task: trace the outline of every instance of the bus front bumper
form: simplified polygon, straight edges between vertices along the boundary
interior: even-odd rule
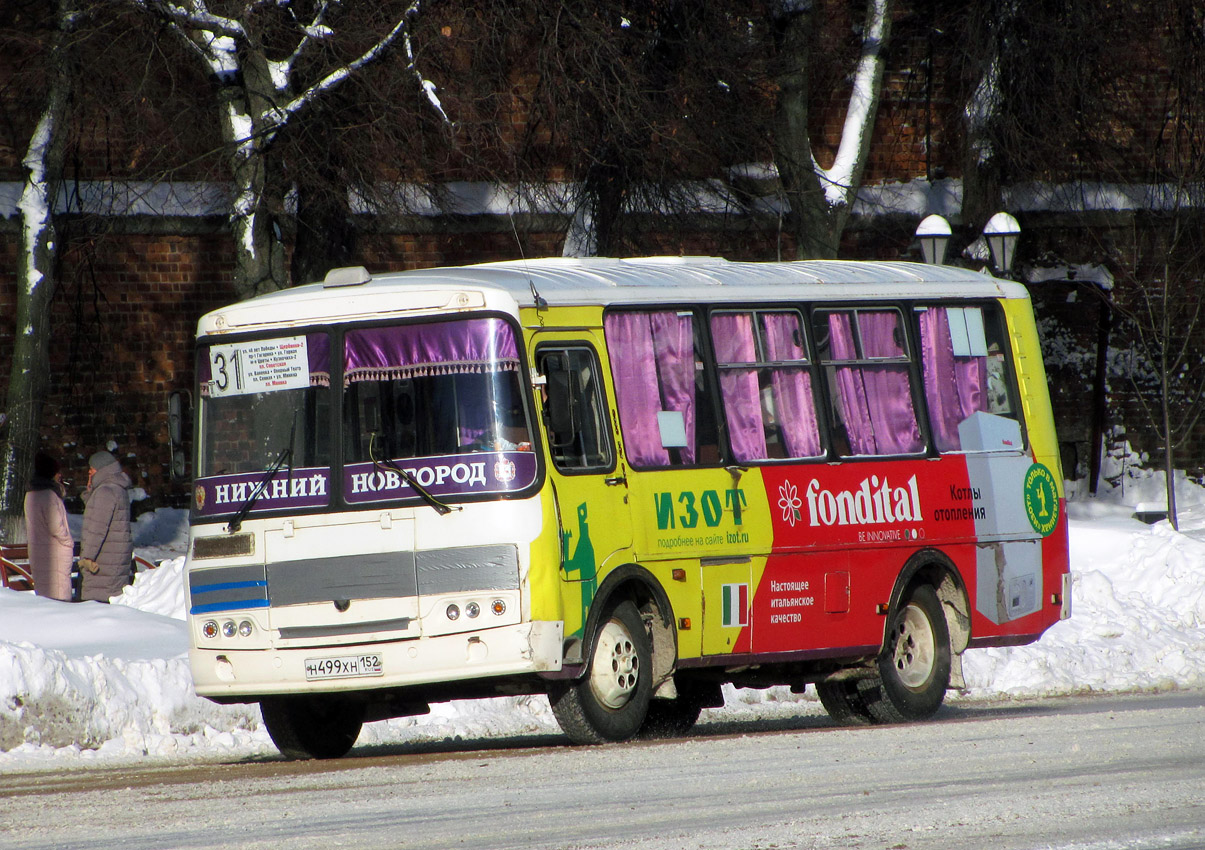
[[[563,626],[562,621],[536,621],[502,628],[410,640],[320,648],[239,650],[190,648],[189,655],[196,694],[224,701],[272,695],[351,692],[504,676],[555,672],[561,669]]]

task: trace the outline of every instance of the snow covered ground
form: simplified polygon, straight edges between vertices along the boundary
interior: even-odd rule
[[[162,565],[144,573],[111,605],[92,603],[68,605],[9,590],[0,590],[0,772],[149,760],[232,759],[276,753],[254,706],[219,706],[193,695],[187,661],[182,568],[187,519],[183,512],[162,510],[141,517],[136,530],[139,554]],[[1133,518],[1134,506],[1161,499],[1161,478],[1130,468],[1122,486],[1092,498],[1076,495],[1069,506],[1074,594],[1073,618],[1055,626],[1038,643],[1024,647],[969,651],[965,657],[966,693],[949,695],[950,700],[1044,696],[1101,691],[1205,689],[1205,490],[1185,480],[1178,484],[1182,532],[1173,531],[1167,521],[1149,526]],[[431,715],[369,724],[360,738],[361,745],[527,734],[555,734],[559,731],[544,697],[521,697],[433,705]],[[703,720],[748,720],[822,711],[810,690],[803,696],[776,687],[765,691],[727,689],[727,706],[704,712]]]

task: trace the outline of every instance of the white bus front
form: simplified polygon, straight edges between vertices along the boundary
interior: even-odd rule
[[[400,321],[322,324],[312,321],[250,334],[204,334],[198,339],[199,412],[188,586],[192,670],[198,694],[223,702],[260,701],[267,726],[284,753],[302,756],[341,755],[353,742],[363,720],[423,711],[427,685],[441,700],[464,694],[541,688],[534,673],[558,670],[561,657],[561,621],[531,618],[531,543],[539,538],[544,515],[539,496],[542,473],[518,329],[507,314],[462,314]]]

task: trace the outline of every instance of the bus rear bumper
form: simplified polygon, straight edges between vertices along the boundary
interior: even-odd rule
[[[252,700],[267,695],[350,692],[501,676],[555,672],[561,668],[563,621],[536,621],[502,628],[410,640],[320,648],[240,650],[190,648],[189,656],[196,694],[222,701]],[[314,668],[329,668],[340,662],[365,656],[379,660],[379,673],[372,664],[361,665],[370,671],[352,675],[316,678]]]

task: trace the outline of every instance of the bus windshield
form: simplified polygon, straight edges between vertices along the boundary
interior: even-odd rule
[[[265,470],[290,449],[289,466],[329,467],[331,462],[329,336],[319,333],[205,346],[200,349],[198,363],[201,403],[201,428],[197,473],[198,477],[244,474]]]
[[[202,512],[215,512],[245,490],[239,486],[277,465],[286,469],[274,477],[289,478],[256,504],[258,511],[290,507],[293,491],[309,496],[305,508],[328,503],[333,480],[342,478],[345,501],[355,503],[436,495],[443,497],[514,490],[530,485],[537,471],[528,412],[520,379],[521,365],[513,329],[503,318],[478,318],[351,327],[341,334],[309,333],[202,346],[198,364],[202,413],[197,470],[199,479],[214,479],[214,498]],[[487,463],[480,453],[502,453],[514,460]],[[333,434],[332,404],[338,404],[341,436]],[[302,470],[294,486],[294,470]]]

